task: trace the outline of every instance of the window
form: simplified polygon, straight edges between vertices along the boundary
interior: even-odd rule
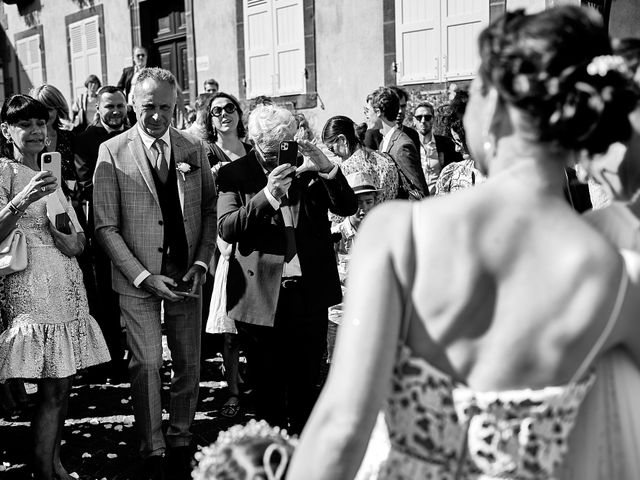
[[[102,80],[101,43],[99,33],[99,16],[95,15],[68,25],[72,84],[72,98],[76,98],[85,90],[84,83],[88,75],[93,74]]]
[[[489,0],[395,0],[396,36],[396,59],[398,71],[398,84],[405,84],[461,80],[473,77],[478,63],[477,44],[477,35],[489,22]]]
[[[38,86],[44,83],[44,78],[42,64],[42,58],[40,40],[40,34],[35,34],[15,41],[15,46],[18,62],[22,66],[19,69],[19,83],[21,90],[25,91],[29,89],[28,85],[33,86]]]
[[[246,98],[252,98],[260,95],[280,96],[306,94],[307,72],[305,66],[305,51],[304,12],[303,0],[244,0],[243,7],[246,85]]]

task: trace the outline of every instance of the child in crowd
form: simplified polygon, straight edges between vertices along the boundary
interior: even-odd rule
[[[235,425],[219,434],[216,442],[196,454],[196,458],[199,462],[192,474],[193,480],[283,480],[290,460],[298,438],[289,436],[286,431],[276,427],[271,427],[265,420],[257,421],[253,418],[245,425]]]
[[[338,271],[344,294],[346,280],[350,255],[357,231],[363,219],[378,202],[378,193],[382,190],[376,188],[374,179],[368,173],[356,172],[346,176],[349,184],[357,196],[358,204],[358,209],[355,214],[347,218],[332,228],[332,234],[336,243],[336,252],[338,264]],[[327,363],[330,363],[337,327],[340,323],[342,315],[342,303],[329,308],[329,328],[327,342]]]

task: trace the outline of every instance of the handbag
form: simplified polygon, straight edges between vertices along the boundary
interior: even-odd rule
[[[27,249],[26,238],[23,232],[16,227],[0,244],[0,276],[8,275],[26,269],[27,265]]]
[[[27,265],[27,249],[26,238],[23,231],[18,228],[14,228],[0,243],[0,276],[5,276],[26,269]],[[10,195],[13,196],[13,184],[15,173],[11,167],[10,169],[11,174],[10,181]]]
[[[417,201],[421,200],[425,197],[418,187],[414,185],[402,168],[388,152],[379,152],[396,166],[399,181],[397,199],[407,199],[413,201]]]

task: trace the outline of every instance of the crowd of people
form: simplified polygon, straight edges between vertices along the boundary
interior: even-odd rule
[[[180,107],[180,87],[171,71],[147,66],[147,50],[137,46],[117,85],[105,85],[92,74],[71,108],[58,88],[46,84],[4,100],[0,115],[0,315],[0,400],[7,409],[24,393],[23,381],[37,382],[32,471],[35,479],[70,479],[59,454],[72,378],[81,371],[95,379],[129,379],[143,475],[147,479],[334,479],[503,478],[630,479],[639,477],[640,420],[630,396],[640,392],[639,358],[640,218],[637,193],[640,188],[640,40],[611,41],[599,20],[589,10],[564,6],[531,15],[514,11],[493,22],[479,35],[480,68],[469,89],[453,88],[443,106],[417,100],[399,86],[379,87],[365,98],[364,124],[342,115],[332,116],[316,135],[305,117],[264,96],[244,104],[209,78],[191,108]],[[257,421],[222,432],[217,442],[197,454],[191,431],[197,404],[201,361],[210,351],[210,334],[219,335],[228,393],[220,414],[233,419],[243,407],[241,384],[250,383]],[[168,428],[163,432],[160,373],[165,335],[172,359]],[[44,169],[53,152],[60,153],[60,172]],[[240,374],[240,352],[247,357],[247,372]]]

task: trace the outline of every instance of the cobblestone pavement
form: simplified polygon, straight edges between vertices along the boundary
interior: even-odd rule
[[[80,377],[74,383],[63,435],[63,444],[61,452],[63,464],[74,477],[84,480],[132,480],[138,478],[140,463],[137,453],[138,443],[133,426],[133,414],[128,383],[115,384],[110,381],[99,384],[88,383]],[[220,415],[220,408],[227,399],[228,394],[221,370],[221,357],[207,359],[203,364],[197,413],[193,427],[194,439],[199,446],[207,445],[216,439],[218,432],[236,423],[246,423],[252,416],[250,395],[243,394],[241,398],[241,410],[235,419],[229,419]],[[30,455],[30,439],[29,424],[33,409],[26,407],[16,414],[11,416],[0,414],[0,477],[4,480],[24,480],[30,478],[26,464]],[[170,360],[165,360],[162,372],[163,406],[168,409],[168,395],[171,375]]]

